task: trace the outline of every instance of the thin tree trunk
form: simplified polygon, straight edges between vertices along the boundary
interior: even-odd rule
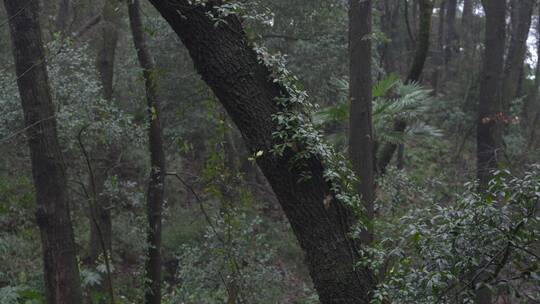
[[[350,127],[349,152],[354,171],[359,179],[358,192],[366,209],[368,218],[373,219],[374,208],[373,204],[374,198],[373,138],[372,123],[372,99],[371,46],[372,12],[372,1],[349,0],[349,39],[350,73]],[[369,232],[364,234],[363,242],[370,242],[372,238]]]
[[[56,28],[56,30],[62,33],[63,35],[68,29],[68,23],[70,16],[70,0],[60,0],[59,7],[56,18],[55,22]]]
[[[444,62],[444,52],[446,40],[445,37],[446,14],[447,6],[447,2],[446,0],[442,0],[440,3],[438,14],[438,51],[440,52],[439,57],[442,59],[438,60],[442,63]]]
[[[409,73],[406,82],[419,82],[428,54],[430,44],[431,24],[431,20],[433,9],[433,2],[429,0],[420,0],[419,4],[420,8],[420,21],[417,38],[417,44],[414,59]],[[379,173],[383,173],[390,162],[397,148],[396,143],[386,143],[381,149],[381,150],[377,164],[377,169]],[[393,131],[403,133],[406,128],[406,122],[402,120],[394,122]]]
[[[537,21],[536,25],[537,53],[537,61],[535,71],[535,78],[534,85],[528,95],[526,101],[523,111],[522,116],[530,130],[529,141],[528,145],[529,149],[534,148],[536,144],[539,132],[537,126],[540,121],[540,108],[538,104],[538,92],[540,88],[540,21]],[[540,17],[540,4],[538,14]]]
[[[464,53],[464,58],[469,58],[472,51],[472,44],[473,46],[471,30],[473,23],[473,0],[463,0],[463,6],[461,24],[460,35],[462,38]]]
[[[112,102],[113,89],[114,61],[117,42],[118,38],[117,29],[117,17],[116,7],[118,3],[114,0],[106,0],[103,9],[102,34],[97,59],[97,68],[103,92],[103,96],[107,101]],[[91,262],[95,261],[99,255],[104,252],[110,253],[112,249],[112,230],[111,209],[108,201],[102,194],[108,175],[108,168],[113,165],[109,163],[100,163],[96,171],[95,182],[97,188],[96,207],[95,213],[97,217],[91,226],[90,247],[91,252],[90,257]],[[106,248],[100,248],[101,240],[104,243]],[[110,161],[117,158],[109,155]]]
[[[119,16],[117,11],[118,1],[114,0],[106,0],[104,4],[102,15],[103,17],[101,43],[97,59],[97,66],[103,88],[104,98],[109,101],[112,101],[113,90],[114,62],[116,49],[118,38],[118,20]]]
[[[90,19],[88,22],[77,31],[74,33],[74,37],[76,38],[80,38],[83,36],[95,26],[99,24],[100,23],[102,19],[102,15],[100,14],[99,14]]]
[[[483,67],[480,86],[477,127],[477,176],[480,182],[481,189],[486,186],[490,178],[491,171],[497,168],[502,152],[500,151],[502,144],[501,123],[502,125],[502,103],[501,80],[503,72],[503,68],[505,45],[505,30],[506,4],[505,0],[484,0],[483,3],[486,15],[485,49]]]
[[[502,101],[503,99],[503,110],[506,116],[510,110],[511,101],[518,96],[518,92],[519,84],[523,75],[523,67],[527,50],[527,41],[531,24],[533,10],[535,1],[533,0],[521,0],[514,3],[513,11],[514,9],[515,11],[512,15],[512,31],[510,39],[510,43],[504,71]]]
[[[433,2],[430,0],[419,0],[420,16],[420,22],[418,30],[417,41],[416,49],[414,59],[410,71],[407,78],[407,82],[419,82],[421,77],[425,62],[427,58],[430,44],[431,24],[431,20],[433,9]]]
[[[162,212],[164,200],[165,164],[165,158],[160,120],[160,104],[157,91],[156,72],[155,64],[146,44],[139,0],[128,1],[128,8],[130,24],[134,44],[138,57],[139,63],[143,70],[143,75],[145,82],[147,107],[149,126],[148,132],[151,163],[151,170],[147,193],[147,212],[149,227],[148,226],[147,237],[148,247],[146,264],[145,299],[146,304],[161,304],[161,266],[162,262],[161,251]]]
[[[433,73],[432,80],[433,84],[434,94],[438,94],[440,87],[444,84],[445,62],[445,45],[446,41],[445,36],[446,15],[447,1],[443,0],[440,3],[438,14],[437,44],[437,55],[435,56],[435,60],[436,64]]]
[[[112,162],[118,158],[115,145],[109,151],[105,150],[107,154],[107,161],[96,161],[96,168],[94,176],[95,180],[90,182],[95,184],[96,191],[94,199],[94,204],[90,207],[95,209],[90,212],[92,218],[90,230],[90,250],[89,263],[94,265],[100,255],[104,255],[105,263],[108,264],[112,253],[112,220],[110,200],[104,194],[105,184],[110,174],[110,170],[115,164]],[[97,57],[97,68],[103,92],[103,98],[109,102],[113,102],[113,90],[114,62],[116,49],[118,38],[118,33],[117,29],[119,21],[119,17],[118,8],[119,2],[115,0],[105,0],[102,13],[102,19],[101,28],[102,32]],[[110,301],[114,302],[114,293],[111,274],[107,273],[105,279],[99,287],[103,292],[107,291]]]
[[[291,165],[291,160],[300,153],[294,149],[286,149],[282,155],[271,153],[272,147],[282,142],[272,135],[278,128],[278,124],[272,117],[283,109],[275,99],[279,97],[289,97],[283,87],[273,81],[270,70],[258,60],[256,53],[248,43],[240,21],[235,15],[225,17],[226,22],[216,23],[208,16],[208,11],[213,8],[214,0],[205,6],[190,4],[188,0],[152,0],[151,2],[169,23],[188,49],[196,67],[205,82],[210,86],[241,132],[251,154],[261,150],[265,153],[257,158],[257,162],[271,185],[305,254],[307,265],[322,304],[370,303],[370,293],[375,285],[372,273],[363,267],[357,267],[358,243],[352,240],[349,233],[352,225],[356,220],[350,208],[336,200],[330,184],[324,177],[325,168],[317,156],[302,159],[302,169]],[[301,178],[306,171],[310,173],[310,179]]]
[[[401,1],[395,1],[385,0],[384,3],[378,2],[381,7],[381,29],[389,39],[384,42],[381,51],[381,64],[387,74],[397,72],[399,69],[396,63],[396,50],[398,46],[397,40],[398,36],[396,31],[398,30],[399,15]]]
[[[73,230],[71,221],[65,171],[57,135],[55,114],[51,96],[47,73],[38,12],[39,5],[37,0],[4,0],[10,26],[17,79],[27,130],[28,142],[32,163],[32,172],[36,191],[37,213],[37,221],[41,234],[44,269],[46,300],[47,304],[63,304],[82,303],[82,296]]]
[[[457,53],[459,47],[458,44],[458,38],[456,28],[456,18],[457,4],[457,0],[448,0],[446,7],[446,15],[445,19],[446,25],[445,30],[445,46],[444,51],[445,65],[445,69],[448,69],[450,61],[455,53]]]

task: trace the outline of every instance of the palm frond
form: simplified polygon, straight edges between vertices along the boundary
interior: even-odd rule
[[[407,135],[409,136],[413,136],[418,137],[416,136],[435,137],[441,137],[444,135],[442,130],[430,125],[423,122],[416,122],[408,127],[406,131]]]
[[[373,86],[372,90],[372,94],[373,98],[379,98],[384,96],[400,82],[400,79],[398,75],[394,73],[391,73],[384,78],[379,81]]]

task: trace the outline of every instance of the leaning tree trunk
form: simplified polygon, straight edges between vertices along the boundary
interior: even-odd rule
[[[430,44],[431,23],[433,8],[433,2],[430,0],[419,0],[420,12],[420,21],[417,38],[417,44],[414,59],[406,81],[408,83],[419,81],[427,58]],[[386,168],[390,162],[398,146],[396,143],[386,143],[381,149],[377,163],[377,169],[379,173],[384,173]],[[393,131],[403,133],[407,126],[406,122],[402,120],[399,120],[394,123]]]
[[[349,0],[349,34],[350,86],[350,124],[349,152],[354,171],[360,180],[358,188],[358,192],[366,209],[368,219],[373,219],[374,208],[373,204],[374,198],[374,156],[372,122],[372,102],[371,43],[370,39],[372,24],[372,1]],[[368,233],[364,233],[364,241],[369,242],[372,237]]]
[[[71,221],[64,164],[57,136],[56,121],[49,85],[38,14],[39,6],[38,0],[4,0],[10,27],[18,86],[27,130],[28,141],[32,163],[32,172],[36,190],[37,212],[37,221],[41,234],[44,268],[46,300],[47,304],[63,304],[82,303],[82,296],[73,231]]]
[[[148,245],[145,269],[146,270],[145,291],[145,304],[161,304],[161,247],[162,213],[164,198],[165,157],[163,147],[162,134],[160,122],[160,104],[157,92],[156,71],[154,61],[147,48],[141,14],[141,9],[139,0],[130,0],[128,4],[129,19],[134,43],[140,65],[143,70],[143,75],[145,82],[147,107],[149,127],[148,130],[151,165],[150,175],[147,193],[147,212],[148,222],[147,239]]]
[[[479,99],[477,127],[477,176],[480,182],[481,187],[486,186],[490,178],[490,171],[496,169],[502,154],[501,150],[502,144],[501,126],[504,121],[502,114],[502,97],[501,80],[503,72],[503,68],[505,45],[505,30],[506,4],[505,0],[484,0],[483,3],[486,14],[485,48],[483,68],[481,76]]]
[[[192,4],[187,0],[150,0],[172,27],[189,51],[195,66],[205,82],[210,86],[239,129],[251,153],[264,152],[256,161],[270,183],[281,205],[304,252],[311,276],[322,303],[370,303],[370,292],[375,284],[371,272],[362,267],[357,267],[358,244],[350,238],[350,228],[356,221],[351,209],[336,199],[331,185],[324,177],[325,168],[318,156],[301,157],[301,166],[291,166],[294,158],[299,155],[298,147],[288,148],[281,155],[270,152],[276,145],[283,143],[272,134],[279,129],[278,123],[273,117],[283,109],[276,99],[290,97],[283,87],[274,81],[270,70],[259,59],[256,52],[248,43],[240,20],[234,15],[226,16],[224,22],[215,22],[208,13],[217,1],[211,1],[205,6]],[[310,172],[310,179],[305,179],[305,172]]]

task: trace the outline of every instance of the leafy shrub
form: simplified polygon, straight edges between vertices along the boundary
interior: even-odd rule
[[[531,300],[538,301],[540,281],[540,258],[538,254],[540,242],[540,166],[534,166],[521,177],[513,176],[509,171],[496,171],[486,191],[478,191],[475,183],[467,184],[468,189],[450,206],[440,205],[412,210],[400,219],[398,231],[394,238],[383,239],[380,243],[379,251],[374,252],[363,262],[381,266],[384,274],[375,296],[374,303],[382,303],[383,299],[388,298],[399,303],[467,303],[472,301],[475,289],[486,286],[492,289],[496,295],[509,299],[514,303]]]

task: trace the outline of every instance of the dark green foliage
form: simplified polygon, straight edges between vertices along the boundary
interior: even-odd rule
[[[540,192],[539,168],[533,164],[539,161],[538,121],[531,121],[540,107],[537,98],[528,98],[535,89],[535,50],[530,42],[529,57],[521,70],[521,91],[511,104],[504,130],[501,169],[492,174],[486,192],[477,191],[475,179],[475,141],[485,20],[479,1],[473,1],[471,15],[463,15],[458,4],[454,51],[450,60],[442,63],[436,41],[445,41],[446,19],[437,8],[432,14],[431,48],[421,78],[405,84],[417,37],[408,35],[406,21],[413,28],[418,22],[418,12],[411,1],[375,1],[373,15],[372,54],[374,139],[379,150],[386,143],[403,145],[404,153],[392,160],[386,172],[377,177],[375,219],[368,223],[353,189],[356,181],[344,156],[348,150],[349,88],[347,18],[347,1],[313,0],[227,1],[212,17],[217,27],[228,14],[241,14],[249,42],[287,97],[274,100],[281,110],[269,119],[276,123],[271,149],[248,151],[239,132],[214,95],[193,67],[190,54],[164,19],[144,0],[141,8],[149,49],[156,63],[155,78],[163,110],[161,114],[167,167],[163,228],[163,304],[190,303],[293,303],[312,304],[319,303],[301,250],[271,187],[255,163],[269,155],[280,156],[290,150],[298,152],[287,164],[291,171],[303,170],[303,160],[314,158],[324,164],[324,178],[341,204],[353,206],[359,223],[373,227],[375,235],[372,247],[362,249],[359,264],[374,271],[378,286],[372,293],[374,303],[470,303],[475,288],[489,286],[498,300],[513,304],[538,297],[540,236],[537,200]],[[113,227],[112,273],[117,304],[142,303],[144,296],[144,259],[147,248],[145,196],[149,173],[143,79],[129,35],[127,14],[123,4],[117,7],[121,17],[112,102],[103,101],[95,60],[102,28],[95,24],[81,36],[74,35],[99,13],[102,2],[74,1],[70,13],[73,19],[67,36],[54,33],[58,1],[44,1],[42,16],[47,62],[67,179],[84,295],[95,302],[108,296],[96,288],[106,277],[103,255],[92,268],[84,263],[90,249],[88,205],[91,200],[91,177],[81,145],[88,151],[93,168],[111,155],[118,155],[98,196],[107,198],[111,208]],[[44,285],[28,148],[25,144],[24,125],[5,25],[0,30],[0,91],[0,304],[44,304]],[[406,132],[394,132],[393,121],[406,121]],[[530,38],[537,34],[538,12],[534,12]],[[307,170],[296,183],[308,183],[312,177]],[[0,20],[7,20],[2,7]]]

